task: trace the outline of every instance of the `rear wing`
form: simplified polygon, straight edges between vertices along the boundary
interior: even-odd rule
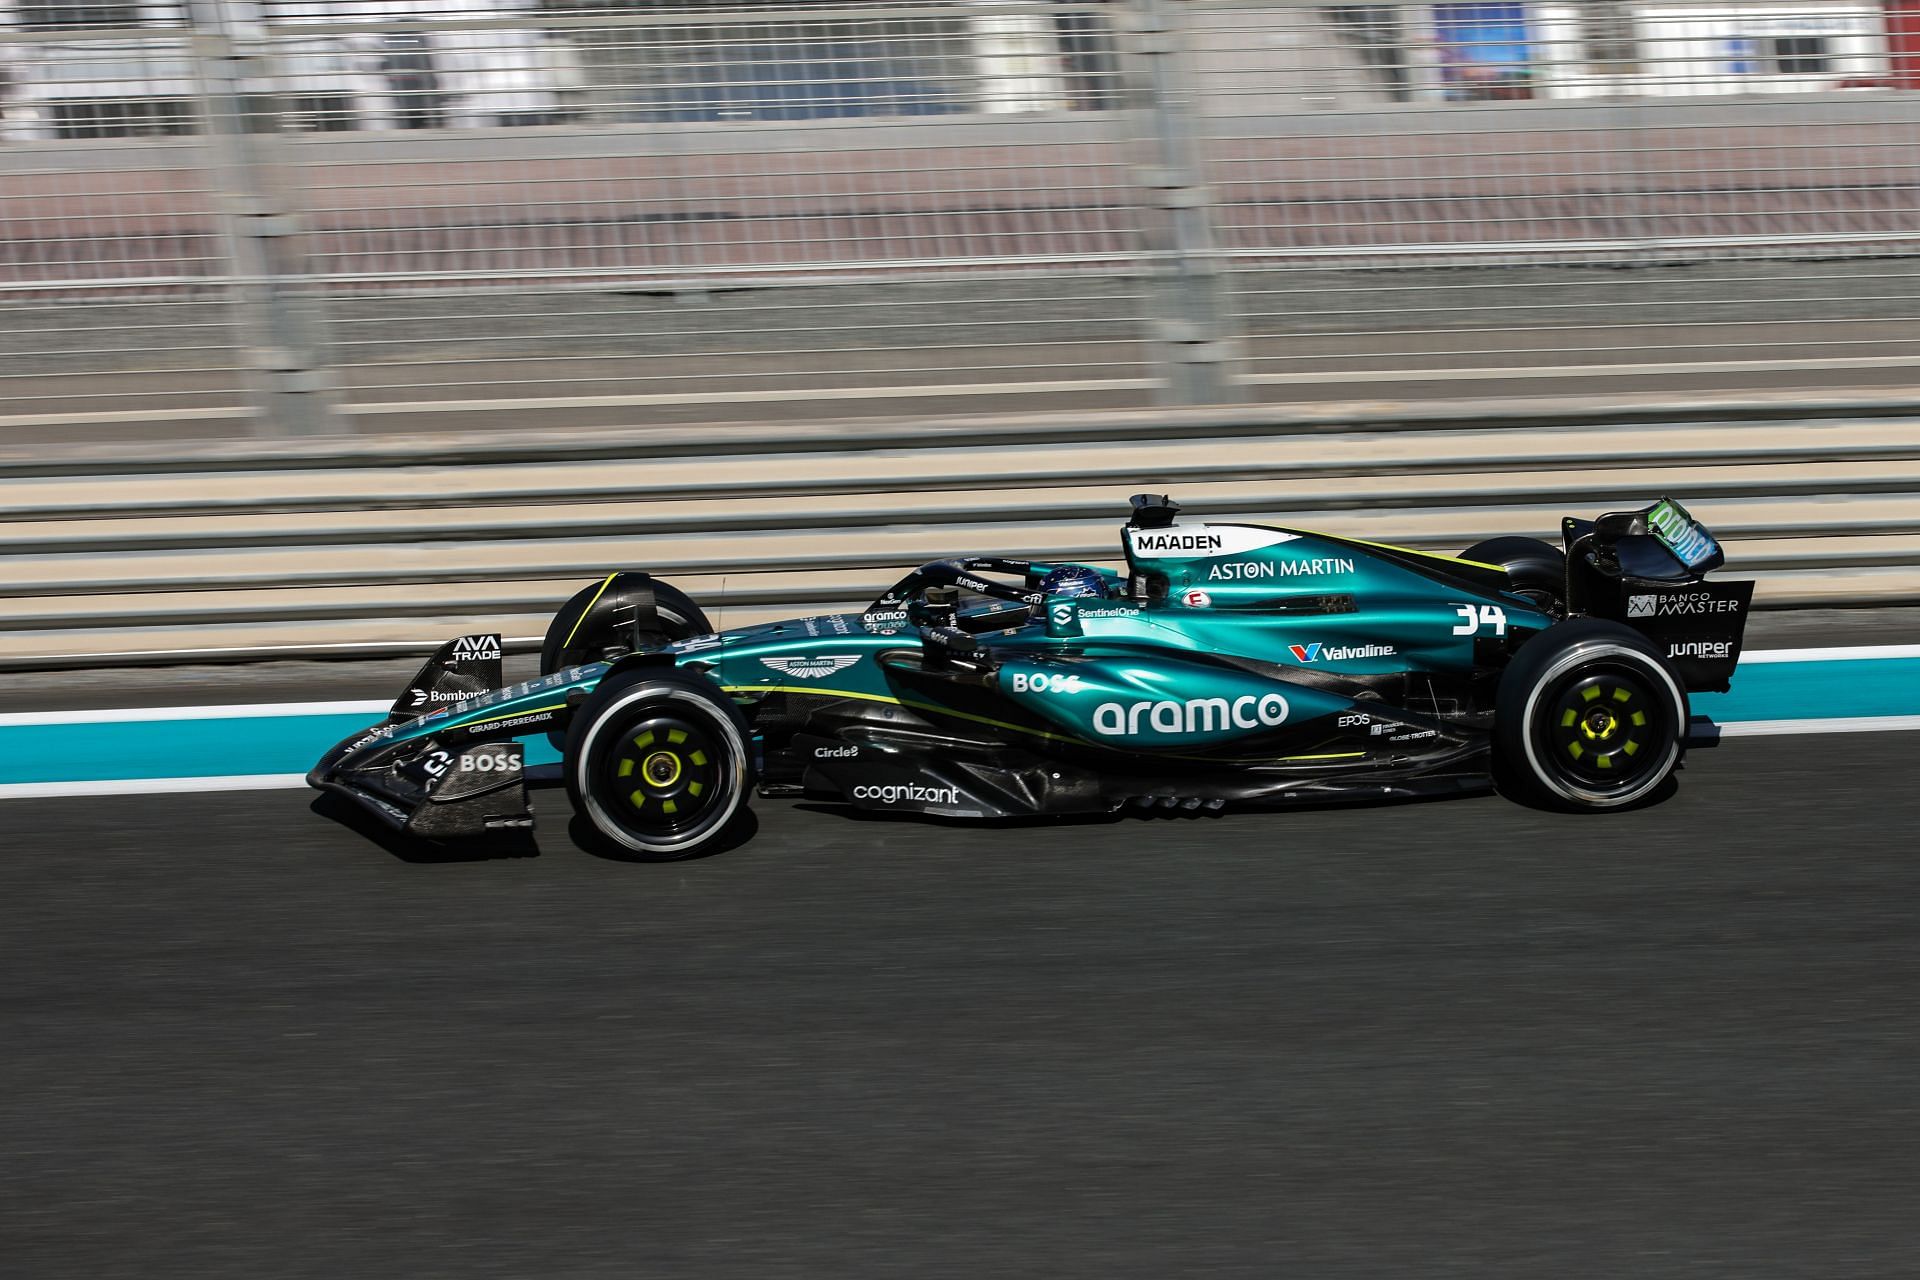
[[[1737,663],[1754,590],[1753,581],[1710,582],[1705,575],[1725,565],[1725,553],[1709,530],[1679,503],[1665,498],[1638,510],[1608,513],[1593,521],[1570,518],[1562,522],[1567,548],[1569,610],[1623,622],[1655,642],[1692,692],[1725,692]]]

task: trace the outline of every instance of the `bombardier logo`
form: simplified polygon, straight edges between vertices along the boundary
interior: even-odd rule
[[[859,661],[859,655],[842,654],[799,657],[770,657],[761,659],[762,665],[797,679],[812,679],[826,677],[843,670]]]
[[[1246,695],[1230,700],[1222,697],[1179,700],[1143,701],[1126,704],[1115,702],[1101,703],[1092,717],[1095,731],[1105,736],[1134,736],[1142,731],[1142,720],[1152,731],[1169,736],[1220,733],[1235,729],[1255,729],[1285,724],[1290,706],[1282,695],[1272,693],[1258,696]]]
[[[441,703],[450,703],[464,701],[473,694],[457,691],[430,690],[415,688],[410,691],[412,697],[411,706],[415,708],[425,706],[430,702]]]
[[[1289,651],[1296,660],[1302,663],[1312,663],[1320,660],[1337,661],[1397,656],[1397,648],[1389,645],[1327,646],[1317,642],[1312,644],[1303,645],[1297,644],[1289,646]]]

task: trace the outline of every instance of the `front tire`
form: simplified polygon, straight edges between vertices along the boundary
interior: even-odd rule
[[[1526,643],[1504,671],[1497,691],[1494,739],[1495,763],[1503,783],[1520,797],[1548,807],[1568,809],[1618,809],[1648,798],[1667,782],[1682,759],[1689,715],[1685,688],[1657,650],[1634,630],[1608,620],[1580,619],[1556,625]]]
[[[546,675],[565,668],[614,659],[633,651],[631,628],[622,624],[629,593],[623,591],[623,574],[614,574],[579,591],[559,610],[547,629],[541,652],[541,675]],[[650,584],[659,631],[642,636],[643,641],[665,643],[710,633],[713,629],[705,614],[689,596],[664,582],[653,580]]]
[[[606,680],[578,710],[568,731],[563,760],[565,782],[576,813],[597,851],[648,861],[678,860],[712,850],[744,819],[753,782],[748,727],[737,709],[707,679],[664,667],[629,670]]]

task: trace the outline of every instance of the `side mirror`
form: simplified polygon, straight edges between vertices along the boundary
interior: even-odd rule
[[[1128,522],[1129,526],[1138,529],[1155,529],[1171,527],[1181,508],[1169,495],[1137,494],[1130,497],[1132,513]]]

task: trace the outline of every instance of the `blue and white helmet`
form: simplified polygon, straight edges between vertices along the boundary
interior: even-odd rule
[[[1069,565],[1053,569],[1040,582],[1040,594],[1045,598],[1064,597],[1093,597],[1104,598],[1107,594],[1105,580],[1098,572],[1085,566]]]

